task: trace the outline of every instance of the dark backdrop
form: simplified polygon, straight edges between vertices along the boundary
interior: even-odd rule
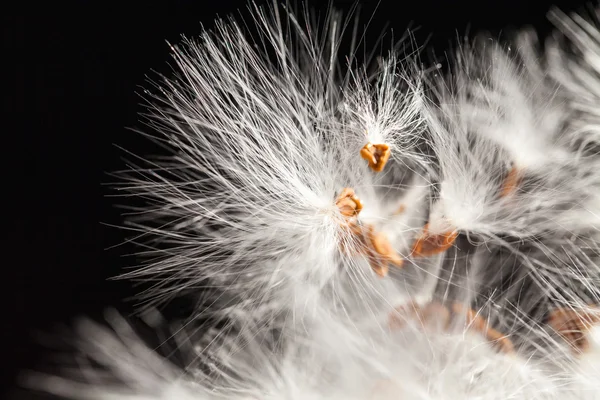
[[[15,9],[10,5],[2,5],[2,65],[7,66],[2,85],[4,120],[0,127],[5,141],[2,197],[8,222],[3,228],[2,293],[6,298],[1,302],[0,324],[3,372],[2,386],[9,389],[19,368],[36,368],[43,353],[39,332],[51,331],[59,324],[67,324],[78,314],[97,314],[107,306],[131,307],[122,300],[136,291],[129,283],[106,280],[136,260],[126,256],[133,251],[130,245],[121,245],[125,232],[109,226],[121,224],[120,210],[113,205],[126,200],[106,197],[112,192],[102,184],[112,181],[106,173],[124,167],[117,144],[143,156],[150,148],[145,141],[124,128],[136,126],[139,99],[135,93],[151,69],[168,72],[169,49],[165,40],[176,43],[181,33],[194,37],[201,31],[201,23],[210,28],[213,18],[245,10],[245,2],[228,0],[162,1],[82,1],[48,5],[24,2]],[[409,24],[419,29],[415,35],[420,43],[432,33],[429,43],[440,56],[459,32],[488,30],[497,36],[502,29],[532,25],[544,33],[550,28],[544,17],[551,3],[544,1],[535,4],[521,0],[481,0],[474,2],[443,0],[383,0],[379,2],[366,0],[361,14],[365,20],[378,7],[372,21],[371,37],[375,38],[386,22],[400,35]],[[583,6],[583,1],[563,0],[554,3],[567,11]],[[337,0],[334,5],[348,10],[352,1]],[[325,11],[327,3],[315,0],[312,5]]]

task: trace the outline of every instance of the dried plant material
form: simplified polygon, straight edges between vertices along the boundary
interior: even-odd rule
[[[380,232],[376,232],[372,225],[365,225],[362,234],[363,253],[367,256],[371,267],[376,274],[383,277],[387,275],[390,263],[398,267],[402,267],[404,261],[394,250],[385,234]]]
[[[424,306],[421,306],[413,302],[407,304],[396,308],[397,313],[392,314],[389,319],[389,326],[393,329],[398,329],[404,327],[406,319],[418,319],[423,327],[436,325],[446,330],[449,326],[451,316],[449,309],[439,302],[431,302]]]
[[[450,248],[458,236],[458,232],[454,231],[441,234],[433,235],[429,234],[428,229],[429,224],[426,224],[421,235],[417,240],[413,246],[411,253],[412,257],[423,257],[435,255],[443,252]]]
[[[387,237],[384,233],[380,232],[376,232],[371,228],[369,232],[370,236],[370,241],[375,252],[380,256],[384,258],[393,264],[399,267],[403,265],[403,260],[395,251],[392,246]]]
[[[361,149],[360,153],[362,158],[368,161],[370,167],[373,171],[377,172],[381,172],[384,168],[390,157],[391,153],[390,147],[386,144],[376,144],[368,143]]]
[[[355,245],[350,247],[353,249],[353,254],[360,254],[366,257],[373,271],[378,275],[382,277],[386,276],[389,270],[390,263],[398,267],[403,267],[404,260],[396,253],[388,239],[384,233],[375,231],[374,227],[369,224],[365,225],[352,221],[347,226],[347,232],[350,239]],[[342,242],[342,249],[347,252],[348,246]]]
[[[505,178],[502,187],[500,195],[502,197],[507,197],[513,194],[517,189],[521,181],[522,177],[522,171],[515,167],[512,167]]]
[[[552,311],[549,316],[547,321],[551,328],[556,332],[577,352],[584,352],[589,349],[590,344],[587,335],[588,332],[593,325],[600,323],[600,314],[597,312],[593,312],[586,310],[575,310],[570,308],[562,307]]]
[[[387,261],[373,252],[368,252],[367,256],[371,269],[380,277],[384,277],[388,275],[389,269],[389,265]]]
[[[490,342],[497,351],[507,354],[515,354],[515,350],[513,342],[503,333],[495,329],[488,326],[484,334],[485,338]]]
[[[337,198],[335,205],[339,208],[340,212],[344,217],[351,218],[358,216],[363,207],[362,203],[355,193],[352,188],[344,188]]]
[[[497,350],[506,354],[512,354],[515,352],[513,342],[503,334],[490,326],[488,322],[476,313],[473,309],[466,307],[459,303],[452,304],[452,311],[440,302],[434,301],[424,306],[421,306],[413,302],[396,308],[397,313],[392,314],[389,319],[389,326],[393,329],[398,329],[404,327],[406,319],[417,319],[423,328],[432,327],[442,328],[442,330],[447,331],[453,318],[459,317],[464,318],[469,329],[477,332],[483,335]]]
[[[393,215],[399,215],[403,214],[406,210],[406,206],[403,204],[402,203],[394,213]]]
[[[476,313],[476,311],[459,303],[453,303],[452,310],[454,314],[463,316],[469,329],[473,330],[482,334],[497,350],[507,354],[511,354],[515,352],[514,346],[511,340],[503,334],[490,326],[488,321]]]

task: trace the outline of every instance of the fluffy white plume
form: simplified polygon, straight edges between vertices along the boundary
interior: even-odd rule
[[[553,12],[554,20],[565,33],[541,51],[530,31],[520,34],[511,46],[478,42],[462,47],[448,76],[429,79],[392,52],[379,62],[375,73],[355,65],[356,34],[342,68],[340,46],[347,22],[333,12],[319,26],[308,11],[297,15],[277,6],[269,10],[251,8],[254,36],[235,21],[218,22],[215,30],[175,48],[176,78],[157,83],[150,99],[148,124],[171,156],[128,171],[123,189],[149,202],[131,222],[147,249],[151,261],[124,277],[157,282],[139,298],[155,306],[176,297],[192,299],[194,311],[181,320],[150,324],[156,332],[168,331],[180,362],[145,344],[128,323],[113,313],[107,315],[113,330],[83,321],[76,345],[90,362],[64,378],[30,374],[27,384],[68,398],[98,400],[168,399],[313,400],[321,399],[392,400],[600,399],[600,165],[598,127],[600,33],[585,20]]]
[[[558,35],[547,43],[547,51],[550,64],[549,72],[565,88],[568,98],[570,107],[578,116],[570,121],[573,126],[572,133],[573,139],[579,139],[580,144],[583,149],[592,142],[597,146],[600,141],[599,125],[600,115],[597,106],[597,102],[600,97],[600,84],[597,77],[600,72],[600,35],[598,29],[598,8],[596,8],[589,20],[575,13],[570,17],[557,9],[552,10],[549,15],[550,19],[557,25],[562,34]]]
[[[329,347],[336,332],[320,331],[319,340],[303,335],[276,350],[268,350],[264,342],[272,340],[263,334],[247,338],[243,347],[224,339],[203,368],[178,369],[146,347],[125,320],[112,313],[108,315],[113,331],[85,320],[79,325],[80,347],[94,364],[78,370],[84,374],[75,380],[30,374],[28,384],[68,398],[97,400],[160,399],[274,399],[318,400],[323,399],[428,399],[453,399],[470,398],[493,399],[597,399],[597,375],[600,371],[599,353],[589,353],[579,361],[563,361],[559,366],[548,359],[527,358],[497,353],[476,333],[467,331],[464,321],[456,320],[449,329],[441,329],[440,324],[426,325],[421,321],[411,321],[404,327],[384,332],[370,329],[355,335],[355,348]]]
[[[441,232],[448,229],[459,229],[492,237],[506,235],[526,239],[537,235],[552,234],[562,231],[576,231],[599,226],[598,194],[600,190],[600,179],[597,173],[598,157],[583,157],[579,148],[568,140],[570,130],[567,123],[573,112],[565,106],[565,94],[560,86],[543,72],[544,63],[535,45],[535,40],[529,31],[519,36],[516,45],[519,54],[511,54],[511,48],[505,49],[499,44],[483,40],[465,48],[457,55],[455,68],[447,80],[433,82],[437,98],[435,103],[426,108],[432,145],[439,164],[439,200],[433,205],[430,227]]]
[[[153,95],[149,123],[160,135],[155,138],[172,152],[172,158],[129,173],[124,190],[146,199],[151,205],[141,210],[133,222],[153,257],[147,265],[124,276],[157,282],[143,297],[157,303],[198,287],[220,299],[223,313],[243,313],[273,304],[306,307],[304,291],[327,286],[341,274],[354,276],[359,289],[372,273],[364,259],[340,256],[340,242],[351,250],[358,245],[343,227],[346,221],[335,201],[345,188],[352,188],[364,205],[364,215],[374,222],[385,220],[388,206],[399,208],[402,186],[390,184],[390,176],[374,174],[359,153],[368,142],[389,143],[396,165],[395,175],[411,172],[400,163],[414,164],[415,144],[422,126],[419,115],[420,88],[418,77],[409,76],[392,53],[372,79],[364,68],[353,69],[353,47],[347,59],[349,67],[340,67],[338,50],[346,21],[333,12],[321,25],[312,25],[310,13],[298,16],[278,8],[268,11],[254,8],[251,15],[259,35],[253,39],[235,22],[218,22],[214,32],[206,32],[196,41],[188,41],[174,49],[179,78],[158,83],[159,94]],[[393,191],[395,204],[389,205],[383,194]],[[220,311],[215,304],[211,311]],[[396,227],[397,235],[404,229]]]

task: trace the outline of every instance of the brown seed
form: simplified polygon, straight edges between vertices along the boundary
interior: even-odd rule
[[[380,232],[378,233],[372,233],[371,240],[373,247],[378,254],[396,266],[400,267],[403,265],[404,261],[395,251],[391,245],[386,235]]]
[[[398,329],[404,327],[404,321],[408,318],[418,318],[423,326],[431,326],[437,324],[446,331],[449,328],[451,319],[458,316],[462,317],[471,330],[475,331],[483,335],[497,350],[507,354],[513,354],[515,351],[514,346],[511,340],[500,332],[495,329],[490,327],[488,321],[477,314],[474,310],[459,303],[452,304],[452,312],[445,306],[441,303],[433,301],[423,307],[413,302],[407,304],[396,308],[396,313],[392,314],[389,319],[389,325],[391,329]]]
[[[373,226],[369,224],[361,225],[356,221],[351,221],[345,228],[350,241],[355,244],[349,252],[343,241],[342,250],[350,254],[359,253],[366,257],[373,271],[378,275],[382,277],[386,276],[389,270],[389,262],[398,267],[402,267],[404,261],[394,250],[386,236],[380,232],[376,232]]]
[[[590,328],[595,324],[600,323],[600,314],[584,310],[575,310],[570,308],[563,307],[553,310],[550,314],[547,321],[551,328],[561,336],[572,348],[578,352],[583,352],[587,350],[590,344],[587,335]]]
[[[357,252],[365,256],[374,272],[378,275],[383,277],[386,276],[389,270],[389,262],[398,267],[402,267],[404,261],[394,250],[387,237],[383,232],[376,232],[372,225],[360,225],[357,218],[363,207],[362,203],[352,188],[344,188],[336,199],[336,204],[341,214],[345,217],[345,221],[342,225],[346,233],[345,238],[340,244],[341,250],[348,254],[353,255]],[[348,246],[348,243],[352,243],[356,246]]]
[[[488,321],[479,315],[471,308],[466,307],[459,303],[454,303],[452,307],[453,312],[458,315],[462,315],[465,319],[466,323],[470,329],[481,334],[490,342],[491,342],[496,349],[510,355],[515,352],[513,343],[508,337],[490,326]]]
[[[395,251],[384,234],[380,232],[375,231],[372,225],[365,225],[363,233],[364,242],[363,240],[364,248],[363,253],[366,255],[374,272],[381,276],[386,276],[389,270],[388,264],[391,263],[398,267],[402,267],[404,261]]]
[[[390,157],[391,153],[390,147],[386,144],[376,144],[368,143],[361,149],[360,154],[362,158],[368,161],[369,166],[373,171],[377,172],[381,172],[384,168]]]
[[[502,197],[507,197],[514,193],[517,189],[520,183],[522,178],[521,172],[517,167],[512,167],[511,169],[505,178],[500,195]]]
[[[447,232],[442,234],[432,235],[428,234],[428,228],[429,224],[426,224],[421,235],[417,240],[413,246],[411,253],[413,257],[425,257],[434,255],[445,251],[450,248],[458,236],[458,231]]]
[[[363,207],[362,203],[355,193],[352,188],[344,188],[337,198],[335,205],[339,208],[340,212],[344,217],[349,218],[355,217],[359,214]]]
[[[515,353],[514,343],[505,335],[497,330],[488,326],[484,333],[485,338],[499,351],[507,354],[511,354]]]
[[[387,275],[389,271],[389,266],[387,262],[383,259],[372,254],[369,258],[369,263],[371,268],[378,276],[384,278],[382,277],[388,276]]]

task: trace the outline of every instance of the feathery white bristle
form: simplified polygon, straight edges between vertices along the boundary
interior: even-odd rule
[[[597,24],[595,26],[589,21],[578,15],[568,16],[559,10],[554,9],[548,14],[551,20],[568,40],[569,46],[565,49],[562,45],[564,37],[559,35],[553,40],[549,40],[547,44],[550,65],[549,72],[565,88],[568,95],[569,105],[578,116],[570,121],[573,125],[572,137],[581,139],[583,147],[589,142],[600,143],[600,134],[599,130],[600,113],[597,108],[597,101],[600,97],[600,83],[597,76],[600,71],[600,37]],[[576,58],[569,54],[569,50],[576,53]],[[595,14],[596,21],[598,16],[598,10],[596,7]]]
[[[306,281],[321,287],[353,264],[339,261],[339,243],[344,240],[343,220],[335,204],[336,196],[346,187],[353,188],[365,205],[365,214],[378,214],[381,201],[377,192],[377,178],[358,155],[366,139],[354,139],[367,132],[368,139],[389,143],[398,160],[404,158],[403,147],[412,145],[421,125],[418,113],[419,81],[410,82],[393,55],[383,64],[375,82],[369,82],[362,71],[354,72],[354,83],[344,85],[344,76],[338,76],[338,50],[343,20],[334,13],[322,27],[305,28],[292,13],[281,18],[257,8],[252,14],[260,32],[264,48],[254,47],[237,23],[218,23],[215,33],[204,33],[197,43],[189,41],[174,51],[181,79],[161,82],[161,94],[155,95],[149,124],[164,136],[156,138],[174,153],[171,161],[154,165],[151,170],[139,169],[131,171],[126,190],[147,199],[153,205],[141,212],[134,225],[142,239],[151,238],[150,246],[157,257],[146,266],[124,276],[128,278],[161,279],[146,295],[152,301],[162,301],[188,288],[219,286],[249,302],[249,307],[256,307],[267,298],[282,296],[281,302],[291,302]],[[294,40],[282,42],[282,22]],[[168,251],[157,250],[164,243],[171,247]],[[352,274],[363,275],[370,272],[365,269]]]
[[[416,71],[407,71],[397,70],[400,62],[394,54],[390,54],[388,58],[380,62],[379,70],[376,83],[371,83],[365,74],[354,74],[350,84],[344,91],[344,97],[342,110],[348,114],[346,123],[351,130],[355,131],[358,147],[349,146],[353,157],[367,143],[384,143],[390,145],[392,149],[392,156],[402,162],[410,159],[409,155],[417,159],[421,158],[414,148],[419,137],[424,127],[420,112],[421,100],[423,96],[421,84],[417,76],[413,76]]]
[[[574,230],[597,225],[597,203],[600,190],[600,179],[597,173],[591,171],[597,167],[597,160],[582,160],[577,150],[562,139],[568,113],[558,98],[558,86],[530,65],[535,51],[530,34],[526,33],[520,37],[518,49],[525,55],[519,58],[508,54],[497,44],[486,43],[486,47],[468,47],[459,53],[456,67],[448,81],[437,82],[437,104],[426,107],[432,145],[439,163],[440,193],[438,203],[433,205],[430,227],[442,231],[452,228],[493,236],[507,234],[520,238],[524,238],[549,232]],[[513,171],[521,182],[510,193],[502,194],[503,181]]]
[[[34,384],[59,395],[84,399],[295,399],[305,400],[336,399],[456,399],[463,398],[502,399],[595,399],[594,382],[590,372],[600,367],[599,360],[584,359],[580,362],[587,367],[581,370],[573,368],[567,376],[548,362],[496,353],[477,333],[463,331],[464,325],[459,321],[449,333],[436,328],[423,330],[419,323],[410,323],[404,328],[391,332],[363,331],[370,335],[371,341],[363,334],[355,334],[356,346],[353,350],[332,348],[303,334],[277,352],[264,351],[263,336],[249,337],[245,347],[220,346],[218,361],[207,374],[184,374],[153,355],[153,350],[143,347],[141,339],[135,337],[123,319],[112,317],[112,325],[117,333],[111,335],[106,329],[90,323],[82,324],[79,333],[85,337],[84,348],[88,356],[112,373],[117,382],[86,374],[88,382],[85,386],[63,379],[33,376]],[[327,337],[326,331],[318,337]]]
[[[156,333],[166,329],[183,359],[182,366],[158,355],[160,348],[147,347],[125,320],[112,313],[107,316],[113,331],[89,322],[80,323],[76,345],[87,360],[72,377],[29,375],[27,384],[68,398],[96,400],[170,399],[317,400],[326,399],[371,400],[546,399],[595,400],[600,392],[600,159],[599,155],[600,31],[584,19],[554,12],[551,17],[563,32],[542,53],[532,32],[521,32],[510,46],[478,42],[461,48],[448,75],[431,79],[392,52],[380,61],[375,76],[356,64],[354,45],[343,68],[339,63],[344,20],[333,12],[317,27],[308,13],[295,14],[276,6],[267,11],[254,6],[251,11],[255,37],[234,21],[218,22],[215,30],[175,48],[176,78],[155,83],[148,120],[154,139],[171,153],[169,158],[132,167],[121,190],[145,199],[149,204],[137,212],[131,226],[147,249],[148,263],[123,277],[157,282],[138,298],[152,305],[187,295],[196,307],[186,319],[151,324]],[[345,189],[350,189],[344,208],[337,203]]]

